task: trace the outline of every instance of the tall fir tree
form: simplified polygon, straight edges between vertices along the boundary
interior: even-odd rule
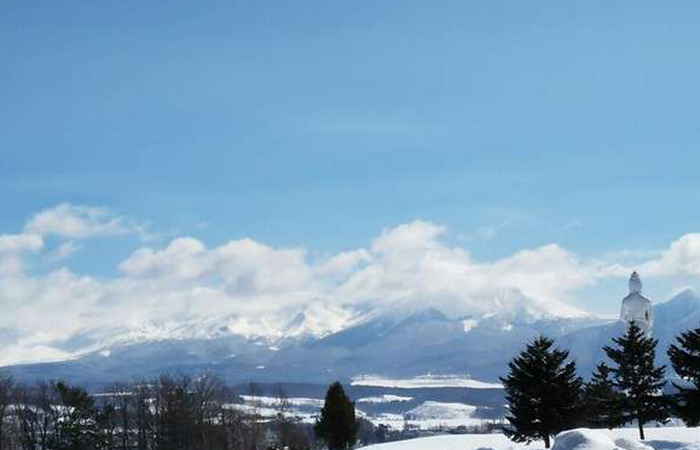
[[[621,337],[612,339],[617,347],[603,347],[608,358],[616,365],[610,368],[613,378],[613,383],[618,392],[623,396],[621,405],[624,423],[637,420],[640,439],[644,440],[644,425],[649,422],[657,421],[662,422],[667,421],[670,411],[668,402],[662,391],[665,384],[665,366],[655,367],[655,351],[658,341],[646,335],[633,321],[628,327],[626,333]]]
[[[623,396],[616,389],[611,378],[611,370],[606,364],[601,362],[596,367],[589,382],[585,384],[584,393],[585,420],[588,425],[594,427],[602,427],[611,429],[624,424],[624,417],[622,407]]]
[[[674,408],[679,417],[689,426],[700,426],[700,327],[694,330],[684,332],[676,338],[677,344],[671,345],[668,351],[668,356],[677,375],[691,385],[682,386],[676,383],[673,385],[678,389],[678,393],[675,397]]]
[[[537,439],[543,439],[546,448],[550,448],[550,437],[562,431],[573,427],[577,422],[581,409],[581,395],[582,379],[577,376],[575,362],[566,362],[569,352],[554,347],[554,340],[544,337],[539,337],[527,345],[525,349],[509,363],[509,376],[500,379],[503,382],[509,407],[508,421],[511,425],[503,430],[512,441],[529,443]]]
[[[62,415],[58,423],[58,433],[52,438],[49,446],[50,450],[81,450],[106,448],[107,441],[104,434],[105,426],[114,410],[110,407],[101,412],[95,404],[95,400],[84,388],[71,386],[63,382],[57,382],[56,388],[62,407]]]
[[[335,382],[329,388],[326,394],[324,405],[321,411],[320,419],[317,420],[314,429],[316,435],[327,443],[329,450],[345,450],[353,447],[357,440],[357,436],[359,428],[359,423],[356,418],[354,403],[347,397],[342,386],[339,382]]]

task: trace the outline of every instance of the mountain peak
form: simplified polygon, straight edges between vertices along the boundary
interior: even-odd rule
[[[673,296],[670,300],[659,305],[659,306],[663,305],[679,307],[681,306],[694,307],[700,307],[700,297],[696,291],[691,287],[686,287]]]
[[[415,323],[431,321],[439,321],[441,322],[449,320],[442,311],[434,307],[428,307],[428,308],[421,310],[415,312],[401,322],[401,325]]]
[[[688,286],[679,291],[674,297],[684,296],[693,296],[697,298],[698,296],[697,292],[692,288],[692,287]]]
[[[679,323],[700,310],[700,297],[692,288],[685,288],[668,301],[658,304],[654,307],[655,315],[658,321],[662,323]]]

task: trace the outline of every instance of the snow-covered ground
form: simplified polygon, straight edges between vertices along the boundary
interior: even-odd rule
[[[476,418],[472,416],[476,409],[475,407],[468,405],[449,403],[432,402],[428,401],[404,414],[385,413],[369,415],[358,409],[358,415],[362,416],[370,421],[375,425],[385,425],[394,430],[400,430],[407,426],[416,429],[426,430],[445,429],[453,429],[462,426],[477,426],[482,425],[488,421],[484,419]]]
[[[370,403],[375,404],[384,403],[405,402],[413,400],[413,397],[386,394],[380,396],[366,397],[360,398],[356,400],[356,403]]]
[[[405,413],[405,415],[410,424],[414,424],[423,429],[430,429],[440,427],[444,427],[455,428],[459,426],[473,426],[481,424],[483,420],[472,417],[477,408],[474,406],[457,403],[448,403],[431,401],[427,401],[417,407]]]
[[[269,420],[275,418],[283,410],[284,417],[295,418],[305,423],[314,423],[325,401],[321,399],[298,397],[293,397],[284,399],[286,405],[282,408],[279,397],[242,395],[245,404],[232,404],[228,405],[230,408],[238,410],[247,414],[253,414],[258,416],[265,420]]]
[[[263,406],[269,406],[276,407],[280,405],[281,399],[277,397],[265,396],[261,396],[241,395],[241,397],[247,404],[256,403]],[[324,400],[320,399],[301,397],[291,397],[283,399],[289,406],[305,406],[321,408],[324,404]]]
[[[561,434],[554,440],[553,450],[700,450],[700,429],[694,428],[676,427],[650,428],[645,429],[646,439],[643,443],[638,440],[638,432],[636,428],[630,428],[611,430],[592,430],[582,429],[569,431]],[[484,434],[482,435],[445,435],[367,446],[365,450],[544,450],[543,442],[535,442],[529,445],[514,443],[502,434]]]
[[[277,417],[280,411],[272,407],[261,406],[254,404],[230,404],[226,407],[240,411],[243,413],[258,416],[263,421],[268,421]],[[311,413],[297,410],[283,412],[283,415],[288,418],[292,418],[304,423],[314,423],[318,415],[316,412]]]
[[[384,403],[389,404],[398,404],[412,401],[413,397],[386,394],[384,395],[357,399],[357,414],[377,425],[382,424],[396,430],[402,429],[406,426],[424,430],[439,429],[449,429],[461,426],[480,426],[487,420],[474,417],[477,407],[460,403],[425,401],[414,407],[408,406],[403,413],[378,413],[370,414],[367,410],[363,410],[362,405],[373,406]],[[258,415],[265,419],[273,419],[280,411],[280,399],[276,397],[242,395],[245,404],[230,405],[231,408],[237,409],[246,413]],[[318,415],[324,403],[323,399],[299,397],[285,398],[287,403],[283,413],[288,417],[295,417],[303,422],[312,423]]]
[[[501,389],[503,385],[484,382],[461,376],[451,375],[427,375],[410,378],[398,379],[387,378],[368,375],[353,378],[351,384],[354,386],[363,386],[393,388],[411,389],[422,388],[430,388],[453,387],[479,389]]]

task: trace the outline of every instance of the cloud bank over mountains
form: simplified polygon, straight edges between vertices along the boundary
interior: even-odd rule
[[[0,364],[69,357],[103,339],[134,339],[197,335],[215,330],[251,336],[280,337],[292,331],[282,326],[300,311],[305,311],[306,328],[317,335],[337,331],[367,312],[392,308],[431,305],[455,316],[488,314],[499,312],[573,316],[585,314],[570,306],[581,289],[594,286],[602,279],[627,276],[634,267],[648,277],[700,276],[700,234],[687,234],[632,267],[606,257],[586,260],[555,243],[520,251],[493,261],[477,261],[464,246],[449,244],[449,233],[444,226],[419,220],[383,229],[367,246],[322,258],[312,258],[305,248],[276,248],[249,238],[235,239],[210,248],[194,237],[178,237],[166,242],[155,240],[148,226],[101,208],[64,203],[31,216],[20,233],[0,235]],[[117,265],[118,275],[105,281],[90,274],[76,273],[62,266],[62,260],[94,239],[118,235],[138,235],[142,245]],[[34,265],[37,259],[50,262],[50,270],[38,270]],[[49,248],[48,239],[58,241]]]

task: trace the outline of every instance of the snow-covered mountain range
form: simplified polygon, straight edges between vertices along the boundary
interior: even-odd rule
[[[527,341],[542,333],[556,339],[560,345],[569,349],[585,375],[603,356],[601,348],[623,329],[620,322],[586,315],[572,310],[551,314],[540,309],[536,303],[523,303],[521,307],[504,308],[502,312],[452,317],[438,307],[413,302],[410,306],[396,304],[378,309],[350,311],[319,303],[303,310],[290,312],[287,321],[273,323],[234,316],[171,324],[155,324],[149,328],[98,329],[86,330],[62,344],[69,350],[84,349],[69,360],[16,365],[5,368],[20,377],[64,377],[86,383],[100,383],[153,375],[165,372],[216,372],[233,384],[253,380],[264,382],[326,382],[333,379],[348,380],[358,376],[372,374],[390,377],[408,377],[429,374],[458,374],[484,381],[496,381],[504,372],[507,363]],[[658,361],[665,362],[665,348],[680,331],[700,326],[700,296],[691,290],[685,290],[667,302],[655,305],[654,336],[660,340]]]

